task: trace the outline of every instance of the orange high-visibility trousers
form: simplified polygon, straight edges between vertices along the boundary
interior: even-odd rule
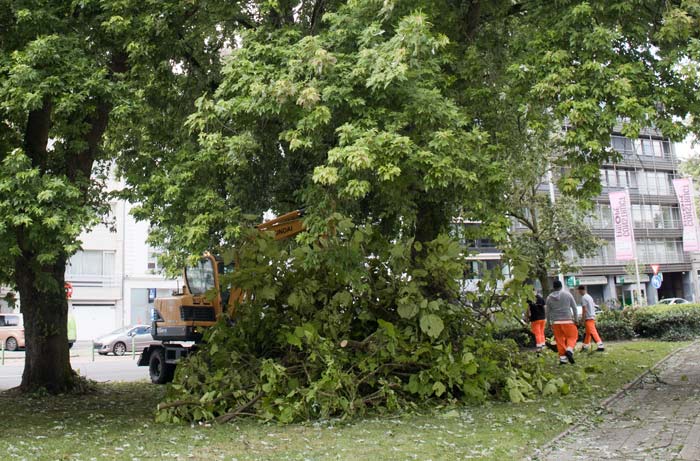
[[[590,345],[591,337],[599,344],[603,343],[597,331],[595,323],[595,319],[587,319],[585,322],[585,334],[583,342],[584,347]]]
[[[537,348],[538,347],[543,347],[545,344],[545,326],[546,320],[532,320],[531,323],[531,330],[535,338]]]
[[[578,339],[578,331],[577,326],[573,323],[554,323],[552,327],[556,342],[559,355],[561,357],[565,356],[566,350],[570,350],[573,351]]]

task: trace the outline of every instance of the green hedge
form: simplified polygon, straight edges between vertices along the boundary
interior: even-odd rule
[[[620,311],[603,311],[598,314],[596,322],[597,329],[603,341],[631,339],[635,337],[651,338],[669,341],[678,341],[692,339],[700,336],[700,304],[686,304],[682,305],[658,305]],[[493,336],[503,339],[513,339],[522,347],[534,347],[534,339],[528,328],[522,327],[512,327],[500,330]],[[579,329],[580,337],[583,338],[584,329],[581,325]],[[547,337],[552,336],[549,327],[546,332]]]
[[[609,340],[621,340],[632,339],[637,335],[634,329],[632,320],[634,312],[630,310],[620,311],[615,311],[612,310],[600,312],[597,316],[596,323],[596,327],[601,337],[604,341]]]
[[[636,309],[631,316],[632,326],[636,334],[642,337],[655,338],[663,340],[675,341],[691,339],[700,336],[700,304],[684,304],[682,305],[660,305],[652,306]]]

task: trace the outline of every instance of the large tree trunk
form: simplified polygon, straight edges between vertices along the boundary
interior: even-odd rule
[[[417,204],[417,213],[415,227],[415,240],[422,243],[431,241],[437,238],[440,233],[445,231],[449,225],[452,217],[447,211],[446,204],[427,201],[422,201]]]
[[[440,203],[425,201],[419,201],[415,225],[415,232],[414,237],[416,242],[426,243],[435,240],[441,233],[446,231],[449,225],[451,218],[447,212],[447,207],[444,202]],[[452,301],[455,295],[441,282],[429,276],[427,286],[424,287],[425,294],[430,298],[440,298]],[[420,258],[426,254],[427,249],[424,245],[420,251],[412,247],[412,256],[415,265]]]
[[[549,278],[546,272],[546,271],[543,273],[538,273],[538,279],[540,282],[542,289],[542,296],[546,298],[546,297],[550,292],[551,290],[550,285]]]
[[[16,259],[15,268],[15,277],[20,295],[21,309],[24,319],[25,338],[26,344],[25,365],[20,388],[21,392],[30,392],[42,388],[51,393],[62,393],[72,390],[77,382],[77,374],[71,369],[67,333],[67,323],[68,305],[64,289],[66,260],[61,258],[54,264],[41,266],[32,258],[25,255]]]
[[[541,285],[542,296],[546,298],[551,291],[551,284],[547,265],[545,261],[537,261],[535,269],[536,275]]]

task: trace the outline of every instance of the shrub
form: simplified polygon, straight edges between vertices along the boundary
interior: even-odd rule
[[[659,305],[641,308],[634,311],[631,317],[634,330],[641,337],[657,338],[663,340],[675,341],[691,339],[700,335],[700,305],[696,304],[686,304],[682,305]]]
[[[519,325],[517,326],[513,326],[495,331],[493,335],[495,339],[503,340],[508,339],[512,340],[520,347],[535,347],[535,341],[534,336],[528,327]]]
[[[636,336],[633,326],[633,311],[608,310],[598,313],[596,321],[596,328],[604,341],[611,340],[622,340],[631,339]]]

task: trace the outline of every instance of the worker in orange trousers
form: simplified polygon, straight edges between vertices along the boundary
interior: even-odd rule
[[[562,290],[562,282],[556,279],[553,283],[553,290],[548,296],[545,303],[546,316],[547,322],[552,328],[557,345],[560,365],[568,363],[574,364],[574,349],[578,339],[578,331],[576,323],[576,302],[571,294]]]
[[[545,310],[545,300],[540,294],[535,291],[534,294],[534,300],[528,300],[528,307],[525,314],[526,321],[529,321],[531,326],[531,330],[535,338],[536,352],[540,353],[545,345],[545,325],[546,321]]]
[[[596,306],[592,297],[588,294],[585,286],[579,284],[578,291],[582,298],[581,304],[582,306],[582,312],[581,319],[585,324],[585,334],[583,342],[582,351],[586,351],[590,350],[591,337],[597,344],[596,352],[604,352],[605,350],[603,342],[597,330],[595,321],[596,315]]]

